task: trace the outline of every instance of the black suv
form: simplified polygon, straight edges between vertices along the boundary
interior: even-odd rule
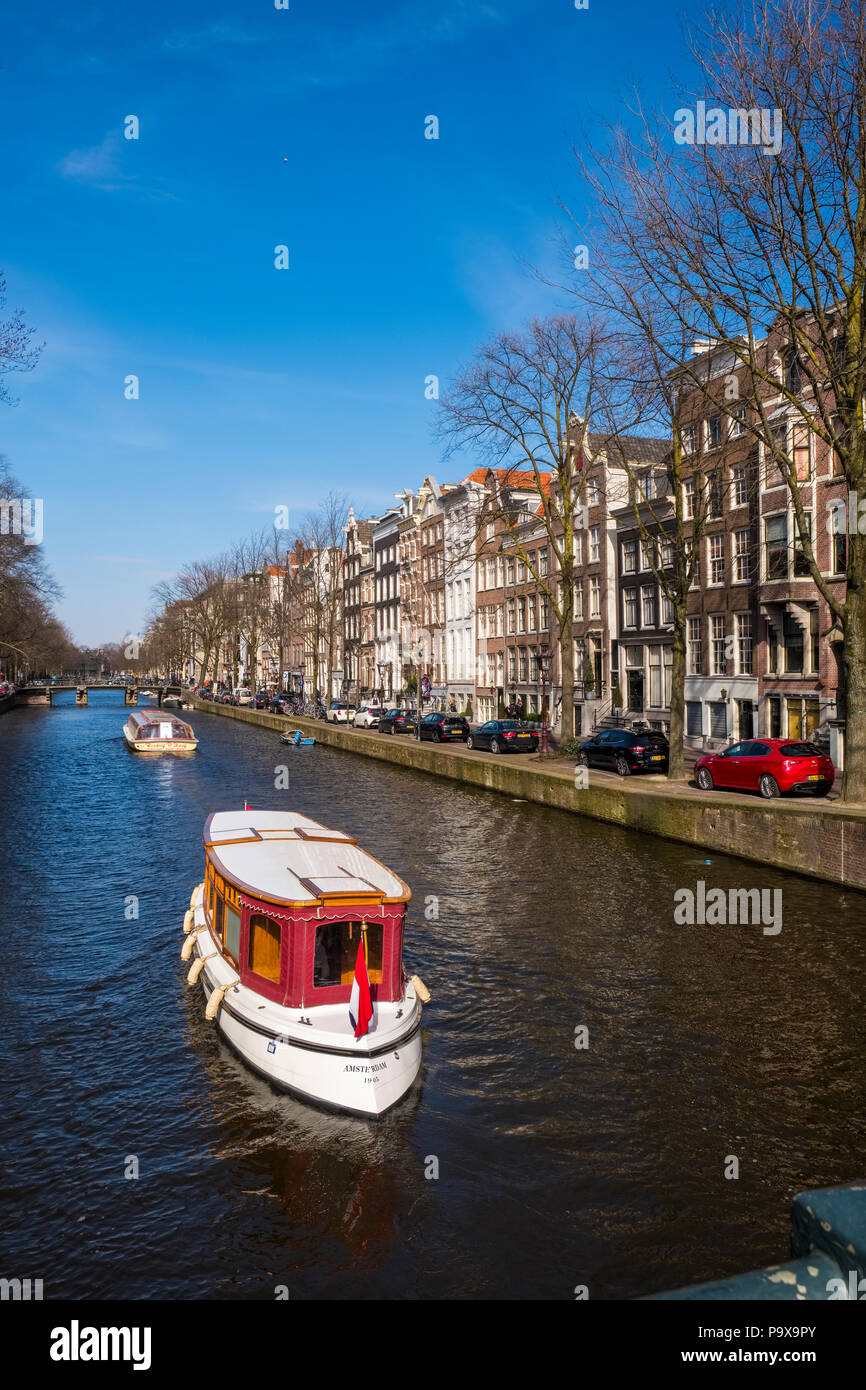
[[[387,711],[379,720],[379,731],[386,734],[405,733],[410,733],[414,734],[417,727],[416,716],[410,711],[398,708]]]
[[[427,715],[421,720],[420,729],[420,738],[442,742],[453,741],[467,741],[470,731],[470,725],[464,716],[434,712]]]
[[[663,734],[649,730],[631,731],[613,729],[601,732],[593,738],[581,744],[578,759],[580,765],[611,769],[624,777],[634,772],[646,771],[668,773],[669,747],[667,738]]]

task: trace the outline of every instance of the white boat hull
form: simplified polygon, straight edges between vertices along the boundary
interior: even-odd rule
[[[398,1003],[375,1004],[373,1029],[363,1039],[355,1040],[346,1021],[340,1032],[329,1026],[338,1010],[334,1007],[293,1010],[276,1004],[239,983],[231,965],[219,953],[207,927],[197,935],[192,958],[207,957],[198,977],[208,1000],[214,989],[232,982],[219,1007],[216,1021],[223,1037],[250,1068],[281,1089],[330,1109],[366,1116],[379,1116],[392,1107],[410,1090],[420,1071],[422,1051],[421,1030],[422,1007],[411,984],[407,982],[404,999]],[[203,926],[205,920],[200,898],[194,909],[194,926]],[[343,1025],[347,1010],[342,1006],[339,1021]]]

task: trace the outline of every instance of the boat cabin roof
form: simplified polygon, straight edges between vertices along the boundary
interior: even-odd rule
[[[172,712],[166,712],[159,710],[145,710],[133,710],[129,716],[128,722],[134,730],[150,726],[163,724],[184,730],[184,738],[192,735],[191,727]]]
[[[412,894],[406,883],[357,845],[357,841],[339,831],[332,830],[297,812],[264,811],[219,811],[208,817],[204,829],[205,850],[218,871],[234,885],[254,897],[300,907],[343,901],[361,906],[384,902],[407,902]]]

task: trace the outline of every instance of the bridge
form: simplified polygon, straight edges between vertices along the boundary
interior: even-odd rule
[[[72,681],[60,681],[39,685],[31,685],[17,690],[12,698],[19,704],[44,704],[53,705],[55,694],[74,691],[76,706],[87,706],[89,692],[109,690],[123,695],[125,706],[135,706],[138,702],[139,688],[135,686],[126,686],[103,681],[76,682]],[[152,691],[160,706],[166,694],[184,694],[177,685],[155,685],[144,687]]]

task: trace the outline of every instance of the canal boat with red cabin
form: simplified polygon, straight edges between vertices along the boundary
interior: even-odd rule
[[[411,1088],[420,1070],[422,1001],[430,997],[418,976],[405,977],[402,953],[405,918],[411,891],[405,883],[349,837],[296,812],[237,810],[212,813],[204,824],[205,880],[194,890],[184,922],[183,960],[194,958],[187,979],[191,985],[200,977],[207,1000],[206,1017],[216,1019],[220,1032],[249,1067],[282,1089],[331,1109],[376,1117],[397,1103]]]

